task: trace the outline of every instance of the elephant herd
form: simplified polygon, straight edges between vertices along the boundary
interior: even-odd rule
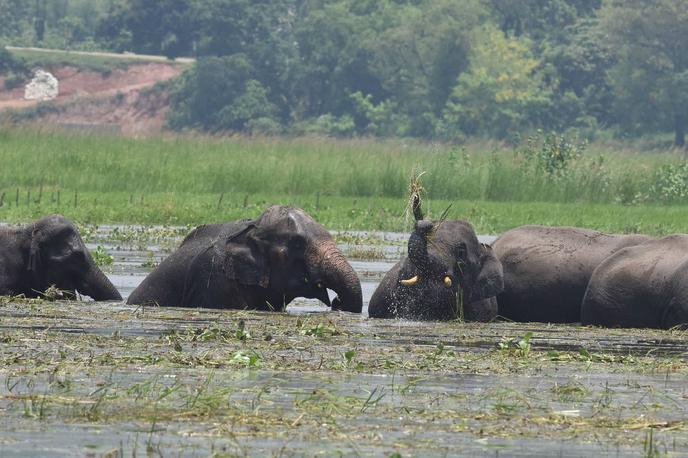
[[[598,326],[671,328],[688,324],[688,235],[675,235],[659,239],[638,235],[612,235],[586,229],[566,227],[522,226],[504,233],[491,246],[480,243],[472,226],[463,220],[427,220],[414,207],[415,227],[409,238],[407,255],[387,272],[369,302],[368,313],[371,318],[401,318],[419,320],[444,320],[491,321],[499,316],[513,321],[572,322]],[[176,251],[159,264],[130,295],[127,303],[185,307],[200,307],[283,311],[295,297],[316,298],[335,310],[362,313],[363,303],[360,281],[328,231],[303,210],[292,206],[272,206],[255,219],[200,226],[189,233]],[[97,266],[72,222],[55,214],[22,227],[0,227],[0,295],[23,295],[37,298],[53,285],[65,299],[75,298],[77,291],[96,300],[122,300],[118,291]],[[330,301],[328,289],[337,295]]]

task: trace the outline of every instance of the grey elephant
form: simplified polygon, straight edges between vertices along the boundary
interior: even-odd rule
[[[497,304],[494,298],[503,288],[502,267],[489,246],[480,243],[471,225],[465,221],[459,220],[436,221],[418,220],[408,242],[408,257],[397,263],[384,277],[370,300],[368,311],[370,318],[402,318],[422,320],[449,320],[458,318],[463,307],[463,318],[468,321],[489,321],[497,315]]]
[[[688,235],[674,235],[660,239],[648,241],[640,245],[623,249],[605,259],[593,272],[581,305],[581,320],[583,324],[616,327],[636,327],[669,328],[688,325]]]
[[[641,244],[651,238],[643,235],[614,235],[586,229],[570,227],[550,227],[533,225],[515,228],[501,235],[492,245],[495,253],[501,262],[504,272],[504,290],[497,298],[500,316],[519,322],[539,321],[544,322],[579,322],[581,302],[593,270],[607,257],[626,247]]]
[[[98,267],[83,241],[76,226],[68,219],[60,215],[52,215],[20,227],[0,227],[0,295],[23,295],[27,297],[39,297],[51,286],[57,287],[63,297],[68,299],[75,298],[77,292],[89,296],[95,300],[122,300],[121,296],[114,286]]]
[[[155,304],[169,306],[274,310],[281,311],[296,297],[316,298],[334,309],[360,313],[362,308],[362,295],[360,282],[356,274],[337,247],[329,232],[302,209],[289,206],[272,206],[256,219],[201,226],[192,231],[184,240],[179,248],[150,273],[128,298],[130,304]],[[327,291],[328,287],[338,296],[330,301]]]

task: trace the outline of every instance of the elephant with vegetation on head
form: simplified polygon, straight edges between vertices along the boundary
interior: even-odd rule
[[[408,257],[397,263],[385,276],[371,298],[368,310],[370,318],[401,318],[425,320],[448,320],[460,318],[463,309],[463,318],[468,321],[489,321],[496,317],[497,311],[495,296],[502,290],[503,282],[501,265],[488,245],[480,243],[471,224],[461,220],[433,221],[422,219],[417,196],[413,207],[416,218],[415,229],[408,240]]]
[[[640,244],[651,238],[643,235],[613,235],[592,230],[570,227],[551,227],[531,225],[515,228],[501,235],[492,245],[495,253],[501,262],[504,272],[504,290],[497,298],[500,316],[519,322],[537,321],[566,323],[580,321],[580,308],[584,293],[593,271],[604,259],[623,248]]]
[[[89,296],[95,300],[122,300],[121,296],[114,286],[98,267],[83,241],[76,226],[62,215],[52,215],[21,227],[0,227],[0,295],[24,295],[28,297],[40,297],[50,286],[55,286],[61,293],[64,298],[76,298],[76,292]]]
[[[256,219],[202,226],[192,231],[177,250],[167,258],[133,291],[128,299],[129,304],[155,304],[169,306],[272,310],[282,311],[296,297],[316,298],[336,310],[360,313],[362,308],[362,292],[358,276],[337,247],[329,232],[302,209],[289,206],[272,206]],[[330,303],[327,288],[338,294]]]
[[[661,239],[651,240],[642,244],[620,250],[605,259],[593,272],[587,287],[581,307],[581,320],[583,325],[597,325],[613,327],[635,327],[668,328],[679,326],[685,328],[688,324],[688,235],[673,235]]]

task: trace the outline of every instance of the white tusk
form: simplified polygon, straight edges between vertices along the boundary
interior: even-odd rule
[[[409,279],[405,279],[400,280],[400,284],[404,285],[405,286],[411,286],[417,284],[417,283],[419,279],[417,275]]]

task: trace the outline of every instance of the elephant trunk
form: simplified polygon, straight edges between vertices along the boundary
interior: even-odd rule
[[[416,221],[416,227],[414,231],[411,235],[408,242],[408,254],[410,259],[416,267],[423,271],[427,270],[428,260],[428,238],[434,228],[434,222],[427,220]]]
[[[115,287],[101,270],[91,261],[91,266],[84,275],[81,284],[82,285],[76,289],[81,293],[89,296],[96,301],[117,300],[122,300],[122,297]]]
[[[312,255],[313,265],[319,266],[319,272],[325,287],[333,290],[337,295],[332,304],[333,309],[341,310],[354,313],[361,313],[362,309],[362,293],[360,281],[354,270],[332,240],[328,240],[323,243],[317,245]]]

